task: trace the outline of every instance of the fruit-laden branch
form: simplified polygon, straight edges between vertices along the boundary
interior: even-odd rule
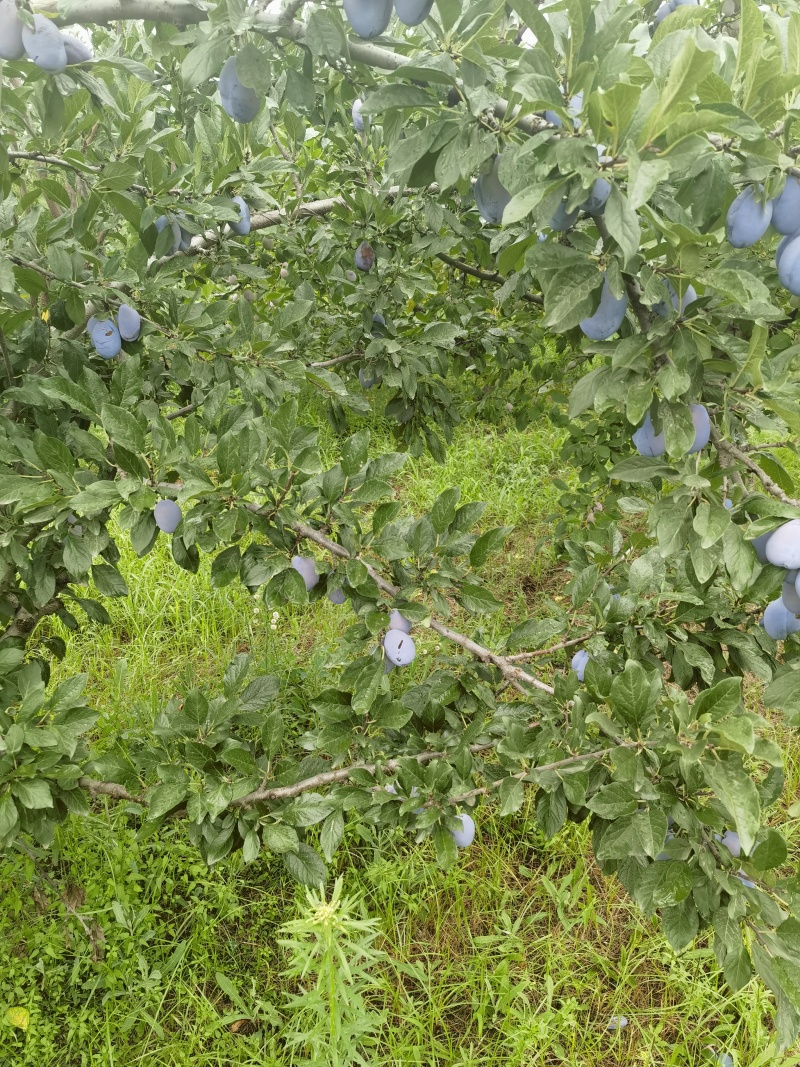
[[[555,689],[539,679],[511,663],[508,659],[493,652],[469,638],[455,631],[432,618],[429,627],[447,639],[459,645],[483,662],[496,666],[507,680],[523,693],[527,693],[523,686],[527,685],[552,695]],[[332,555],[349,560],[353,558],[345,548],[303,522],[292,523],[292,528],[300,537],[313,541]],[[363,561],[370,575],[382,591],[393,597],[398,595],[399,589],[383,578],[372,566]]]
[[[35,6],[36,10],[57,14],[59,25],[81,24],[85,25],[134,20],[172,23],[181,26],[207,21],[208,12],[182,0],[73,0],[62,8],[57,0],[41,0]],[[413,59],[349,35],[347,45],[350,60],[387,71],[396,71],[411,63]],[[263,11],[256,14],[253,26],[254,31],[270,36],[278,36],[298,44],[305,43],[306,27],[296,20],[286,21],[284,13],[274,14]],[[507,100],[499,98],[492,105],[495,113],[512,121],[526,133],[533,133],[547,124],[535,116],[522,116],[519,108],[511,108]]]

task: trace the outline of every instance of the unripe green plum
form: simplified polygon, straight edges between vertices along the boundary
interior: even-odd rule
[[[729,242],[733,247],[739,248],[752,246],[764,236],[770,224],[773,209],[771,201],[764,202],[756,195],[763,191],[762,187],[748,186],[736,198],[730,206],[726,218],[726,235]]]
[[[176,530],[182,519],[182,514],[181,509],[175,501],[168,499],[163,499],[157,502],[153,510],[153,516],[157,526],[163,532],[170,534]]]
[[[13,61],[20,59],[25,55],[25,46],[23,42],[22,32],[24,24],[18,16],[16,3],[12,0],[0,0],[0,59],[4,60]]]
[[[624,319],[628,301],[625,292],[622,297],[615,297],[611,291],[606,276],[604,280],[601,296],[597,309],[592,316],[582,320],[579,325],[583,333],[592,340],[606,340],[618,331]]]
[[[768,562],[776,566],[791,570],[800,568],[800,519],[793,519],[779,526],[771,535],[766,546],[765,554]]]
[[[220,73],[218,87],[222,106],[228,116],[236,122],[241,124],[245,124],[255,119],[261,107],[261,100],[253,89],[244,85],[239,79],[236,67],[236,56],[231,56],[226,61]]]
[[[42,69],[50,73],[61,73],[67,66],[67,55],[62,36],[59,30],[51,20],[40,14],[35,14],[33,31],[25,24],[22,29],[22,39],[27,57]]]
[[[664,431],[656,435],[652,422],[650,414],[648,411],[642,424],[633,435],[632,440],[640,455],[647,457],[657,457],[665,454],[666,448]]]
[[[470,846],[474,841],[476,830],[475,822],[470,815],[465,812],[455,817],[461,821],[461,829],[450,831],[458,848],[465,848]]]
[[[394,0],[394,6],[397,17],[404,25],[412,27],[421,24],[429,15],[433,5],[433,0]]]
[[[348,270],[345,272],[345,276],[348,281],[352,283],[357,283],[357,276],[355,272],[351,270]]]
[[[307,591],[311,591],[318,584],[320,577],[316,569],[314,558],[297,555],[292,558],[291,565],[300,575],[303,579]]]
[[[403,667],[408,665],[414,660],[416,653],[414,641],[408,634],[401,630],[389,629],[384,638],[383,643],[387,659],[397,667]]]
[[[481,216],[487,223],[498,224],[502,222],[503,213],[512,196],[500,182],[498,175],[501,156],[495,155],[491,169],[477,178],[473,188],[473,195]]]
[[[771,224],[781,235],[793,235],[800,229],[800,180],[792,175],[788,175],[784,188],[777,198],[772,199],[772,211]]]
[[[392,11],[392,0],[344,0],[343,4],[346,17],[351,27],[357,35],[365,39],[370,39],[380,35],[385,31],[391,19]]]
[[[279,272],[279,276],[283,281],[289,277],[289,270],[285,267],[281,267]]]
[[[376,257],[373,247],[368,241],[364,240],[357,246],[354,256],[355,265],[361,272],[369,272],[375,264]]]

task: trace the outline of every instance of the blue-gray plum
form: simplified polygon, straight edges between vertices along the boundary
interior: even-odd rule
[[[37,13],[34,17],[34,29],[32,30],[25,24],[22,29],[22,39],[27,57],[42,69],[50,73],[61,73],[67,65],[67,58],[66,51],[61,33],[52,21],[43,15]]]
[[[732,510],[734,505],[732,500],[730,498],[726,498],[723,502],[724,507],[728,510]]]
[[[121,337],[116,323],[112,320],[95,320],[90,333],[90,339],[99,356],[105,359],[115,358],[121,352]]]
[[[657,457],[663,455],[666,450],[664,431],[656,435],[652,422],[650,414],[648,411],[642,424],[631,437],[639,454],[645,457]]]
[[[795,233],[792,233],[781,238],[776,248],[775,257],[775,262],[776,268],[779,268],[781,259],[784,252],[790,243],[799,234]]]
[[[688,450],[688,454],[693,454],[702,450],[708,443],[710,438],[711,426],[710,418],[707,410],[703,405],[693,404],[690,408],[693,423],[695,430],[695,437],[691,446]]]
[[[577,129],[580,125],[580,121],[578,117],[583,107],[583,91],[580,91],[570,99],[567,109],[568,113],[573,119],[573,126]],[[557,113],[551,110],[545,110],[544,115],[545,119],[552,124],[560,128],[564,125]]]
[[[385,319],[379,312],[372,315],[372,323],[371,332],[373,336],[378,337],[386,336],[386,324]]]
[[[350,25],[357,35],[365,39],[373,38],[383,33],[390,22],[393,7],[392,0],[344,0],[344,11]]]
[[[414,641],[407,633],[401,630],[389,629],[384,638],[383,643],[387,659],[397,667],[403,667],[408,665],[414,660],[416,652]]]
[[[764,565],[768,562],[766,554],[766,546],[774,531],[770,531],[755,538],[750,543],[756,554],[759,561]]]
[[[465,848],[470,846],[474,841],[476,829],[474,821],[468,813],[463,813],[456,816],[456,819],[461,820],[461,829],[450,831],[458,848]]]
[[[605,178],[598,178],[594,182],[588,199],[581,205],[581,209],[586,213],[593,216],[597,216],[602,214],[611,191],[611,185]]]
[[[236,56],[231,56],[226,61],[220,73],[218,87],[222,106],[228,116],[238,123],[244,124],[254,120],[261,107],[261,100],[253,89],[244,85],[239,79],[236,68]]]
[[[571,662],[571,668],[575,673],[580,682],[584,682],[585,670],[590,658],[588,653],[584,650],[580,650],[573,655]]]
[[[182,515],[181,509],[175,501],[168,499],[163,499],[157,502],[153,510],[153,516],[157,526],[163,532],[169,534],[173,533],[177,528],[181,521]]]
[[[164,214],[156,219],[154,225],[158,232],[162,232],[165,228],[169,227],[172,235],[172,243],[167,253],[169,255],[174,255],[179,249],[181,244],[182,234],[181,228],[175,220],[170,218]]]
[[[606,275],[604,279],[600,300],[597,308],[593,315],[582,320],[579,325],[583,333],[592,340],[605,340],[618,331],[624,319],[628,301],[625,293],[620,297],[615,297],[611,292]]]
[[[358,378],[361,385],[364,389],[369,389],[381,384],[382,380],[381,375],[377,371],[371,372],[364,368],[360,368],[358,374]]]
[[[351,270],[348,270],[345,272],[345,276],[348,281],[352,283],[357,283],[357,276],[355,272]]]
[[[696,291],[692,285],[687,286],[680,300],[677,293],[669,279],[665,279],[664,283],[669,295],[669,298],[673,308],[682,316],[688,306],[697,299]],[[662,300],[657,304],[653,306],[653,311],[661,317],[665,317],[669,314],[666,300]]]
[[[181,219],[186,219],[186,213],[179,211],[176,219],[180,234],[180,238],[178,248],[179,251],[186,252],[190,247],[193,236],[191,232],[182,226],[180,222]]]
[[[473,188],[474,197],[481,216],[487,223],[498,224],[502,222],[503,213],[512,196],[501,183],[498,176],[501,155],[495,155],[491,169],[477,178]]]
[[[351,110],[351,114],[354,127],[358,133],[362,133],[364,130],[364,119],[361,114],[361,110],[364,102],[359,98],[354,101]]]
[[[337,605],[341,605],[345,603],[347,599],[345,592],[341,589],[334,589],[327,592],[327,596],[331,603]]]
[[[394,0],[394,4],[395,12],[400,22],[408,26],[416,26],[422,23],[428,17],[433,5],[433,0]]]
[[[762,623],[768,635],[777,641],[784,640],[791,634],[800,630],[800,620],[786,608],[780,597],[770,603],[765,610]]]
[[[619,1016],[612,1016],[607,1025],[607,1029],[614,1031],[627,1027],[628,1023],[627,1017],[621,1015]]]
[[[14,0],[0,0],[0,59],[13,61],[22,58],[25,52],[22,36],[23,23],[19,18]]]
[[[240,216],[239,220],[230,224],[232,231],[240,236],[245,236],[250,233],[251,223],[250,209],[241,196],[236,196],[232,198],[232,203],[238,208]]]
[[[578,216],[579,210],[577,208],[570,212],[567,212],[565,203],[563,200],[556,209],[548,224],[550,229],[557,232],[565,232],[572,228]]]
[[[310,591],[318,584],[320,577],[316,569],[316,565],[313,558],[298,555],[293,557],[291,561],[291,565],[300,575],[304,581],[306,590]]]
[[[675,4],[674,0],[663,0],[656,12],[654,18],[654,25],[657,27],[669,14],[673,12],[675,8]]]
[[[766,546],[765,554],[768,562],[776,566],[790,570],[800,568],[800,519],[793,519],[783,524],[773,532]]]
[[[73,65],[82,63],[92,59],[93,55],[92,49],[84,42],[68,34],[62,32],[61,35],[65,50],[68,65]]]
[[[412,628],[412,623],[407,619],[397,610],[392,610],[390,614],[389,623],[389,628],[395,630],[401,631],[409,635]]]
[[[368,241],[364,240],[358,246],[355,251],[354,256],[355,265],[361,272],[369,272],[375,264],[376,257],[373,247]]]
[[[788,579],[783,582],[781,590],[781,599],[786,608],[791,612],[796,615],[800,614],[800,596],[797,591],[795,581],[792,580]]]
[[[736,197],[730,206],[726,218],[726,236],[732,246],[739,248],[752,246],[762,238],[769,227],[772,216],[772,202],[760,200],[761,187],[749,186]]]
[[[778,232],[784,235],[793,235],[800,229],[800,180],[791,174],[787,179],[783,190],[780,195],[772,200],[772,215],[771,224]]]
[[[756,887],[755,883],[751,880],[747,878],[744,872],[740,869],[736,876],[743,886],[748,888],[755,889]]]
[[[734,1061],[730,1054],[726,1053],[721,1053],[715,1055],[714,1063],[719,1067],[734,1067]]]
[[[741,845],[738,833],[733,830],[726,830],[720,839],[721,843],[726,847],[733,857],[738,858],[741,854]]]
[[[664,851],[655,856],[655,860],[661,862],[670,860],[671,856],[668,852]],[[675,836],[671,829],[668,829],[665,839],[665,843],[673,840]]]
[[[117,313],[117,325],[122,340],[132,342],[139,338],[141,328],[141,318],[138,312],[133,308],[126,304],[121,304]]]
[[[776,262],[780,283],[794,295],[800,295],[800,233],[782,240],[776,252]]]

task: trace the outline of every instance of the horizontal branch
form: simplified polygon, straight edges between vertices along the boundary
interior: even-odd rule
[[[437,258],[465,274],[481,280],[500,285],[505,284],[507,280],[503,275],[497,272],[482,270],[444,253],[438,253]],[[543,296],[527,292],[522,294],[522,299],[539,306],[543,306]]]
[[[579,637],[569,639],[544,649],[510,655],[506,659],[510,662],[518,662],[547,656],[564,649],[577,645],[582,644],[598,633],[600,631],[594,631]]]
[[[747,453],[728,440],[723,438],[712,422],[711,429],[711,437],[715,447],[719,453],[728,455],[732,459],[737,461],[758,479],[768,493],[785,504],[796,507],[800,507],[800,501],[788,496],[781,487],[760,468],[750,457]]]

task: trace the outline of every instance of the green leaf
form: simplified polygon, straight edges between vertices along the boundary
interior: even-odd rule
[[[42,809],[49,809],[53,807],[53,800],[48,782],[42,778],[32,779],[12,779],[11,790],[24,808],[37,810]]]
[[[324,883],[327,877],[327,871],[323,860],[315,850],[304,842],[300,842],[296,852],[286,852],[283,856],[284,865],[291,877],[301,884],[316,887]]]
[[[704,764],[704,773],[707,782],[732,815],[744,854],[748,854],[752,851],[761,823],[761,808],[759,796],[755,784],[746,772],[732,763],[719,762]]]
[[[688,898],[673,906],[663,908],[661,918],[663,932],[675,952],[680,952],[693,941],[699,931],[699,916],[692,900]]]
[[[764,702],[767,706],[787,711],[795,711],[800,708],[800,670],[793,669],[790,665],[779,668],[772,681],[767,687],[763,695]]]
[[[284,854],[288,852],[297,852],[300,844],[296,831],[287,824],[268,822],[263,827],[262,834],[264,846],[277,854]]]
[[[185,86],[191,90],[212,77],[218,75],[230,53],[230,41],[224,37],[210,40],[205,40],[190,51],[184,58],[181,65],[181,76]]]
[[[108,404],[104,404],[101,411],[101,418],[103,427],[114,442],[135,453],[144,452],[145,442],[144,432],[135,417],[128,411],[120,407]]]
[[[157,786],[148,793],[148,817],[153,820],[159,819],[184,802],[189,794],[188,783],[183,782],[179,783],[165,783]]]
[[[470,552],[470,563],[473,568],[478,569],[482,567],[488,558],[501,550],[507,538],[512,531],[512,527],[502,527],[485,532],[477,539]]]
[[[460,600],[463,606],[470,612],[474,614],[490,614],[503,607],[502,601],[497,600],[487,589],[466,582],[462,587],[460,593]]]

